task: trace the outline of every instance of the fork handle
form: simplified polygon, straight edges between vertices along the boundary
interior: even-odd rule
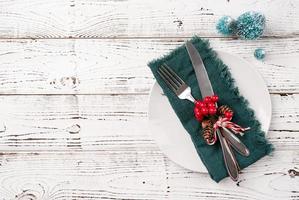
[[[185,95],[184,93],[185,97],[184,98],[190,101],[195,104],[196,102],[196,101],[192,95],[191,93],[191,89],[190,92],[187,88],[185,91]]]
[[[238,152],[243,156],[249,157],[248,156],[250,155],[250,151],[249,150],[245,145],[245,144],[241,142],[239,138],[229,130],[227,128],[223,127],[221,132],[230,145]]]
[[[233,181],[237,181],[239,176],[239,169],[238,164],[234,155],[229,145],[226,140],[222,135],[222,134],[218,128],[216,131],[216,132],[220,141],[221,146],[224,160],[227,171],[229,175]]]

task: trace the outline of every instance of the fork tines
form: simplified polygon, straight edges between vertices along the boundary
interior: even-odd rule
[[[158,72],[158,73],[171,90],[176,91],[184,84],[184,82],[169,66],[165,64],[163,64],[159,67]]]

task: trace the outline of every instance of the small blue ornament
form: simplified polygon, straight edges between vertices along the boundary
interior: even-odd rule
[[[266,54],[264,49],[261,48],[257,48],[254,53],[255,58],[259,60],[261,60],[265,58],[265,54]]]
[[[263,34],[265,26],[265,16],[262,14],[257,12],[251,11],[250,12],[246,12],[238,17],[236,23],[236,34],[242,38],[242,39],[253,40],[258,38]]]
[[[220,18],[217,23],[216,26],[217,31],[223,35],[228,36],[233,35],[235,30],[235,21],[232,17],[228,16],[224,16]]]

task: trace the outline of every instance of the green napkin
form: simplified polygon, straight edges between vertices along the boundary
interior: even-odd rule
[[[201,55],[207,71],[215,93],[219,96],[219,105],[225,104],[231,107],[235,113],[232,121],[243,127],[250,127],[251,129],[245,132],[244,136],[238,138],[250,149],[250,157],[244,157],[235,152],[235,154],[241,169],[245,168],[271,152],[273,148],[266,139],[258,121],[252,109],[248,107],[248,103],[246,99],[240,95],[239,91],[232,78],[227,66],[218,58],[216,54],[209,46],[209,42],[198,37],[194,37],[191,41]],[[181,100],[170,90],[157,73],[158,67],[165,63],[169,66],[191,87],[193,95],[195,99],[202,99],[194,71],[185,46],[183,45],[174,50],[169,54],[163,57],[150,62],[149,66],[157,81],[162,88],[164,93],[168,98],[171,105],[184,127],[190,135],[199,156],[206,167],[212,179],[218,182],[228,176],[225,166],[219,141],[214,145],[210,146],[206,144],[201,135],[202,128],[200,123],[195,119],[193,111],[194,106],[193,103],[187,100]]]

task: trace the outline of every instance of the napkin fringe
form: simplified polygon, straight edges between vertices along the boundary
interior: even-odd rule
[[[195,36],[191,40],[195,47],[199,52],[206,66],[211,81],[215,91],[220,98],[219,101],[219,105],[228,105],[234,110],[235,122],[241,125],[249,126],[250,130],[246,131],[242,139],[244,143],[250,150],[250,156],[246,158],[238,154],[235,155],[242,170],[266,155],[269,155],[274,149],[265,137],[265,133],[261,129],[261,125],[257,119],[253,110],[248,107],[249,103],[240,93],[228,67],[217,57],[217,53],[211,49],[208,39],[207,41]],[[157,71],[160,66],[165,63],[177,71],[181,77],[192,89],[193,96],[197,99],[202,99],[194,71],[186,49],[184,44],[169,53],[148,63],[149,66],[152,72],[181,122],[184,127],[190,135],[193,143],[199,156],[206,167],[212,179],[218,182],[228,176],[225,166],[220,145],[208,146],[200,135],[202,131],[202,127],[194,117],[193,110],[194,106],[191,102],[179,100],[175,94],[170,90],[158,74]]]
[[[197,36],[193,36],[191,40],[189,40],[193,43],[196,43],[198,48],[201,49],[201,48],[208,49],[208,51],[204,52],[201,56],[203,60],[208,57],[214,59],[217,66],[220,70],[220,77],[224,79],[226,83],[230,90],[232,90],[242,104],[247,106],[245,106],[245,111],[249,113],[250,113],[251,118],[252,117],[250,121],[252,122],[257,129],[261,130],[261,125],[257,119],[255,115],[255,112],[249,107],[249,103],[244,97],[240,95],[240,93],[239,89],[235,86],[235,81],[232,77],[231,73],[227,66],[217,57],[217,53],[210,47],[210,44],[208,40],[202,39]],[[148,63],[148,66],[159,66],[168,61],[172,58],[179,55],[185,47],[185,45],[183,44],[169,53],[160,57],[160,58],[155,59]],[[266,147],[265,150],[265,154],[269,155],[274,149],[273,145],[270,143],[268,141],[265,137],[265,133],[262,131],[257,131],[256,135],[255,133],[256,140],[260,145],[264,145]]]
[[[248,100],[244,98],[244,97],[240,95],[240,92],[235,83],[235,81],[231,74],[230,70],[228,68],[217,56],[216,52],[215,52],[208,46],[211,52],[214,52],[213,56],[212,54],[213,60],[214,58],[217,63],[218,67],[222,67],[220,76],[225,79],[225,80],[229,87],[229,89],[233,91],[240,103],[241,102],[244,106],[245,104],[245,111],[250,114],[251,118],[252,117],[250,121],[252,122],[257,129],[261,130],[261,125],[259,121],[257,119],[254,110],[250,108]],[[264,131],[258,131],[255,135],[255,137],[258,143],[266,146],[265,150],[265,154],[269,155],[274,150],[274,146],[266,139]],[[196,37],[195,37],[191,41],[200,39]],[[210,42],[206,41],[204,41],[208,43]]]

